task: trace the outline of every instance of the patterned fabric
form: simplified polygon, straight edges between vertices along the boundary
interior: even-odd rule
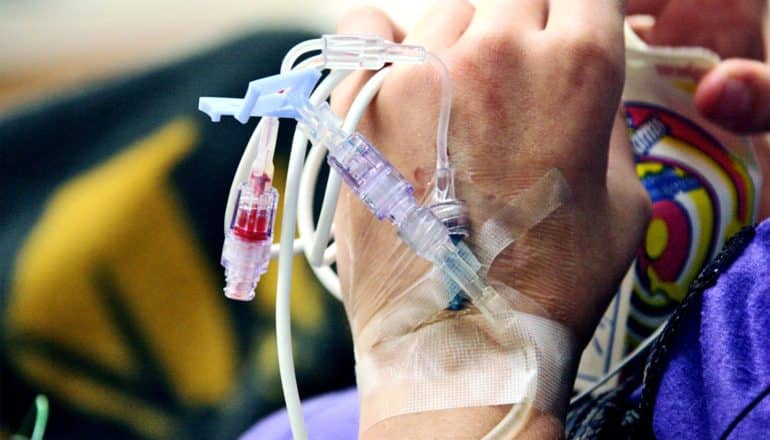
[[[252,421],[282,404],[274,334],[275,266],[263,277],[253,303],[236,303],[223,298],[220,264],[223,206],[235,167],[255,122],[245,127],[230,119],[214,125],[196,107],[200,95],[238,96],[250,80],[276,72],[284,53],[295,43],[312,36],[297,33],[269,33],[246,38],[200,56],[24,110],[0,119],[0,143],[2,154],[0,230],[0,376],[2,432],[14,432],[38,392],[51,398],[50,438],[234,438]],[[301,391],[310,394],[340,388],[353,382],[352,351],[342,305],[323,292],[305,263],[295,265],[292,310],[296,361]],[[280,138],[277,186],[281,188],[289,140],[285,130]]]

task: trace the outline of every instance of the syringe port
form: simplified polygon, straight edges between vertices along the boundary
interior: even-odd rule
[[[221,263],[225,269],[226,285],[224,290],[227,297],[232,299],[248,301],[254,297],[254,290],[262,274],[266,273],[270,260],[270,250],[272,242],[272,234],[277,206],[278,192],[272,187],[268,187],[260,194],[255,194],[254,187],[249,184],[243,183],[239,194],[238,205],[231,228],[226,235],[223,247]]]

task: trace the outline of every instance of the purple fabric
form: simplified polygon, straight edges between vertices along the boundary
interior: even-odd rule
[[[326,394],[303,402],[302,407],[309,438],[315,440],[340,440],[357,439],[359,419],[359,408],[357,391],[352,388],[345,390]],[[287,412],[283,409],[276,412],[263,419],[239,438],[243,440],[291,440],[292,438]]]
[[[655,406],[653,423],[656,436],[661,439],[698,439],[721,438],[731,429],[727,438],[735,439],[754,438],[770,438],[770,317],[770,221],[766,221],[757,228],[756,237],[739,258],[719,279],[716,285],[706,291],[694,309],[701,312],[687,314],[680,336],[672,347],[670,359],[659,389]]]

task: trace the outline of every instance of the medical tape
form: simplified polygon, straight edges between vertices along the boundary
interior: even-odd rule
[[[510,309],[507,302],[500,305],[493,324],[473,307],[458,312],[442,311],[431,321],[423,323],[405,335],[383,339],[365,350],[356,347],[356,369],[359,392],[363,401],[360,423],[361,433],[383,420],[400,415],[457,408],[526,404],[560,418],[569,396],[568,372],[572,365],[573,341],[567,328],[546,318]],[[510,289],[506,286],[494,286],[501,290]]]
[[[488,271],[495,259],[518,238],[538,224],[566,202],[570,195],[569,186],[560,171],[556,169],[551,169],[530,187],[502,206],[495,206],[492,202],[483,208],[483,212],[493,212],[494,214],[484,222],[478,231],[472,231],[470,246],[481,265],[484,273]]]
[[[476,268],[484,279],[495,259],[521,236],[538,224],[565,203],[570,197],[569,186],[559,170],[551,169],[530,187],[513,198],[507,203],[502,205],[493,201],[483,201],[477,209],[480,212],[490,212],[495,213],[483,222],[482,226],[475,231],[469,245],[464,242],[457,243],[461,256],[469,266]],[[463,292],[453,280],[444,276],[444,281],[447,286],[447,292],[450,299]]]
[[[393,300],[384,305],[358,333],[355,346],[357,383],[363,402],[359,429],[364,432],[380,421],[399,415],[456,408],[502,405],[523,405],[543,411],[561,420],[569,395],[570,370],[575,362],[575,343],[570,331],[564,326],[548,318],[543,308],[510,286],[489,279],[496,293],[486,300],[485,307],[493,312],[493,320],[485,318],[473,304],[460,311],[447,311],[448,286],[436,270],[426,274],[404,292],[393,293]],[[560,171],[554,169],[548,172],[527,189],[505,203],[485,202],[484,212],[492,212],[479,229],[471,233],[470,247],[478,260],[481,274],[486,273],[499,254],[564,204],[571,192]],[[510,426],[497,427],[495,432],[510,432]]]

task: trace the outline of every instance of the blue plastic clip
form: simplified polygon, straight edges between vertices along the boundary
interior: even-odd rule
[[[298,119],[299,115],[290,101],[299,97],[307,100],[321,76],[320,72],[314,69],[303,70],[271,76],[250,82],[246,94],[243,99],[234,98],[204,97],[199,98],[199,110],[209,115],[213,122],[219,122],[222,115],[232,116],[244,125],[252,117],[267,116]]]

